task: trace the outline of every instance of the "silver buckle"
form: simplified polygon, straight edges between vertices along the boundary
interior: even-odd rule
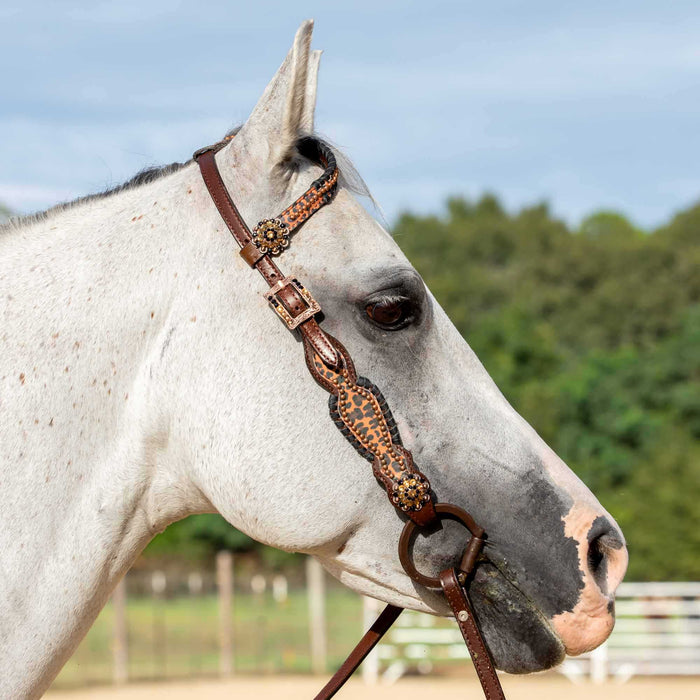
[[[306,288],[294,277],[290,276],[279,281],[264,294],[265,297],[276,313],[282,319],[289,330],[293,330],[305,321],[311,318],[321,311],[321,307]],[[307,308],[296,316],[292,316],[278,297],[278,294],[288,286],[292,286],[305,301]]]

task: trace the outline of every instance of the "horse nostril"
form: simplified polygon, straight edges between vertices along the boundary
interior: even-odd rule
[[[607,518],[600,516],[593,522],[588,534],[588,542],[587,563],[589,570],[602,593],[607,594],[614,592],[609,590],[609,561],[616,558],[618,550],[624,550],[624,543],[618,531]],[[618,585],[616,580],[613,589]]]
[[[601,590],[606,593],[607,564],[606,559],[606,551],[601,540],[605,535],[594,537],[589,543],[587,558],[589,571],[591,572],[596,582]]]

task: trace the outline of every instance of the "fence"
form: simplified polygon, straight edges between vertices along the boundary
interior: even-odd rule
[[[700,675],[700,583],[625,583],[620,586],[617,593],[615,629],[607,642],[593,652],[566,660],[558,669],[575,683],[589,676],[594,682],[601,683],[611,676],[622,683],[634,675]],[[410,670],[427,673],[436,665],[469,656],[458,629],[454,625],[446,626],[444,621],[422,613],[404,612],[395,627],[365,663],[363,674],[368,683],[391,682]],[[366,601],[364,614],[369,617],[376,612],[376,601]]]
[[[312,672],[323,673],[332,665],[340,662],[360,631],[361,601],[359,597],[327,578],[316,560],[307,557],[306,567],[287,576],[270,572],[266,574],[236,564],[228,552],[217,557],[216,569],[178,573],[131,571],[116,589],[110,601],[55,682],[57,688],[94,684],[123,683],[129,681],[230,675],[234,673]],[[333,607],[333,616],[327,620],[325,615],[326,605]]]
[[[303,572],[287,577],[277,574],[263,574],[237,566],[229,553],[218,556],[216,569],[186,573],[130,572],[56,681],[54,687],[115,683],[137,680],[230,675],[236,673],[323,673],[339,665],[360,636],[362,624],[367,628],[382,606],[374,600],[362,599],[324,575],[319,565],[310,558]],[[588,677],[599,683],[609,677],[622,681],[636,674],[700,674],[700,583],[622,584],[618,593],[616,628],[607,643],[592,653],[567,660],[559,669],[575,682]],[[468,655],[455,622],[406,610],[386,638],[362,665],[366,682],[391,682],[407,672],[447,671],[456,664],[462,669]],[[327,606],[334,613],[326,617]]]

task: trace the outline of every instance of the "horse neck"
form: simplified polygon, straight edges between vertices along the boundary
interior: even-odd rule
[[[191,282],[191,253],[186,247],[189,215],[178,202],[187,201],[188,169],[146,186],[58,212],[0,238],[0,298],[6,300],[0,344],[0,480],[5,494],[0,542],[0,630],[0,658],[4,669],[0,683],[0,697],[30,697],[40,694],[66,660],[103,605],[113,587],[155,532],[190,512],[210,509],[197,489],[190,484],[185,473],[175,473],[170,457],[168,416],[159,403],[153,382],[184,284]]]

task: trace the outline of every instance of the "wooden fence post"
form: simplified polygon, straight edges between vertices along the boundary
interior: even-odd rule
[[[125,578],[122,578],[114,590],[112,596],[112,602],[114,615],[113,630],[113,683],[119,685],[128,682],[128,634],[126,610],[126,585]]]
[[[233,597],[233,555],[227,551],[222,551],[217,554],[216,561],[216,569],[219,605],[219,668],[221,677],[228,677],[232,675],[234,670],[233,656],[234,648],[233,621],[232,617]]]
[[[320,563],[312,557],[307,557],[306,564],[306,570],[309,601],[311,664],[313,673],[323,675],[326,671],[326,655],[327,649],[326,636],[325,591],[324,571]]]

